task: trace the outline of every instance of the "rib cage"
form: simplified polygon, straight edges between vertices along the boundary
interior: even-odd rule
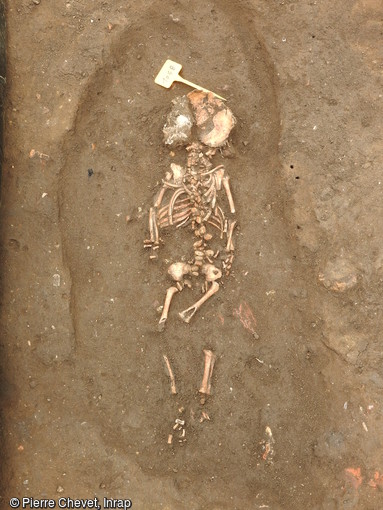
[[[145,247],[152,249],[151,258],[157,258],[160,241],[160,231],[172,227],[177,228],[190,226],[194,235],[202,241],[198,247],[209,251],[209,240],[215,237],[218,231],[220,240],[227,240],[225,248],[226,256],[222,262],[222,266],[226,273],[229,273],[234,257],[232,236],[235,225],[233,221],[229,220],[230,228],[228,228],[228,221],[220,204],[219,192],[226,194],[232,214],[234,207],[227,177],[223,164],[213,168],[209,157],[201,153],[201,144],[192,144],[188,149],[188,167],[184,169],[176,164],[172,175],[167,174],[151,208],[149,220],[150,240],[145,241]],[[189,261],[194,266],[200,264],[200,255]]]

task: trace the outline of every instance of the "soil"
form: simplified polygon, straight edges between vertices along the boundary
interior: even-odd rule
[[[382,113],[383,10],[381,0],[249,1],[156,0],[145,2],[15,0],[7,4],[8,67],[1,219],[2,488],[0,508],[9,508],[10,497],[55,498],[131,498],[134,508],[216,510],[232,509],[377,509],[383,506],[382,310],[383,270],[383,221],[381,215],[383,176]],[[158,311],[170,282],[165,271],[173,255],[171,234],[165,237],[158,262],[150,261],[141,241],[147,237],[148,210],[170,163],[185,158],[181,148],[173,158],[163,143],[162,128],[174,98],[191,90],[179,83],[167,90],[154,84],[154,78],[167,57],[183,64],[183,76],[226,97],[238,121],[232,136],[233,157],[221,159],[228,173],[237,207],[236,254],[232,276],[222,280],[221,289],[187,325],[179,320],[177,313],[193,303],[200,293],[187,289],[175,297],[165,332],[157,332]],[[202,406],[198,393],[206,347],[216,353],[211,395]],[[185,418],[186,442],[166,444],[176,418]],[[172,395],[162,355],[166,354],[175,372],[178,394]],[[176,247],[187,258],[191,243],[186,239]],[[211,420],[198,421],[203,409]]]

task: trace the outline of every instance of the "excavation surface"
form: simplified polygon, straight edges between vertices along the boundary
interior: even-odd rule
[[[382,7],[374,0],[308,2],[226,1],[188,1],[115,2],[83,2],[71,0],[54,7],[45,1],[17,0],[8,6],[8,98],[6,108],[6,137],[1,220],[2,301],[1,316],[3,450],[1,508],[7,508],[10,497],[132,499],[134,509],[168,509],[377,510],[383,503],[381,302],[383,270],[381,199],[383,151],[380,135],[382,127]],[[236,253],[232,274],[223,280],[219,291],[187,325],[177,315],[201,296],[199,289],[186,289],[174,297],[166,330],[158,332],[159,309],[170,281],[166,273],[170,262],[189,255],[194,238],[185,232],[164,235],[158,261],[151,261],[144,249],[150,206],[171,163],[185,161],[185,150],[170,151],[163,145],[162,128],[174,98],[190,90],[180,83],[167,90],[154,84],[154,78],[167,57],[183,64],[183,76],[224,96],[238,121],[232,133],[230,157],[215,156],[230,176],[238,224],[234,237]],[[198,393],[203,374],[203,349],[211,349],[217,357],[212,380],[212,395],[202,405]],[[176,376],[178,395],[172,395],[162,355],[167,355]],[[185,420],[185,442],[173,428],[176,418]],[[200,420],[203,411],[210,419]]]

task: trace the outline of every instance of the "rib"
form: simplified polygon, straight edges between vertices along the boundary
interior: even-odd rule
[[[205,222],[209,219],[212,213],[212,210],[210,209],[205,216],[202,221]]]
[[[184,220],[187,216],[190,216],[190,209],[178,213],[173,216],[173,220],[177,223]],[[166,227],[174,224],[169,222],[169,217],[167,216],[161,219],[159,224],[160,228]]]
[[[190,199],[188,197],[184,199],[177,201],[177,203],[173,208],[174,211],[182,209],[185,209],[186,207],[190,207],[191,205]],[[161,218],[166,215],[168,215],[169,208],[169,204],[167,204],[161,208],[158,214],[158,217]]]
[[[163,178],[162,181],[162,182],[165,188],[169,188],[178,189],[183,186],[182,185],[182,184],[180,185],[174,184],[164,180]]]
[[[208,171],[202,173],[201,175],[204,176],[210,174],[211,174],[222,168],[224,168],[224,165],[222,164]]]
[[[216,228],[222,233],[222,229],[220,225],[218,225],[211,220],[208,220],[207,223],[215,227]]]
[[[213,191],[214,188],[215,190],[215,182],[213,182],[210,186],[208,190],[202,195],[206,197]]]
[[[168,211],[169,217],[169,222],[171,226],[173,223],[173,209],[176,201],[179,196],[186,192],[182,189],[178,189],[180,190],[175,191],[169,203],[169,207]]]
[[[190,218],[190,213],[186,218],[185,220],[180,223],[176,225],[176,228],[178,228],[185,225],[189,220]]]
[[[220,216],[222,220],[222,224],[224,223],[225,219],[225,215],[221,207],[218,204],[217,208],[216,208],[219,213]]]

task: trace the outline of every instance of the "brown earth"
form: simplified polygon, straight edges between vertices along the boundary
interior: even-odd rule
[[[168,0],[144,2],[16,0],[8,3],[8,90],[1,223],[2,298],[1,319],[3,450],[1,508],[7,508],[10,497],[131,498],[136,509],[359,509],[377,510],[383,506],[382,342],[383,224],[381,213],[383,178],[382,112],[383,10],[380,0],[322,1],[205,1]],[[165,273],[172,246],[169,236],[158,263],[151,263],[141,244],[147,233],[148,208],[172,159],[162,142],[162,128],[173,98],[191,90],[178,83],[169,91],[154,85],[154,77],[167,57],[183,63],[183,76],[225,96],[238,121],[232,136],[235,158],[223,160],[231,179],[239,220],[233,276],[224,280],[220,291],[187,326],[176,315],[196,299],[196,291],[185,291],[175,299],[166,331],[157,332],[158,308],[169,282]],[[211,421],[191,420],[202,411],[197,392],[202,376],[204,347],[217,353],[212,395],[204,407]],[[185,408],[186,443],[166,444],[180,406]],[[178,395],[172,398],[162,355],[168,355],[177,377]],[[246,326],[244,311],[254,314],[258,340]],[[273,432],[273,453],[265,454],[266,426]]]

